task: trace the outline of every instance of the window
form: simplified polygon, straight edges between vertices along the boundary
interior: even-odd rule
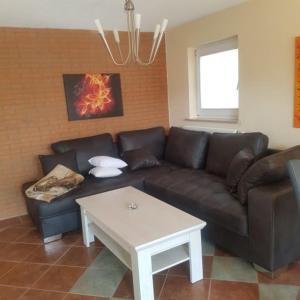
[[[197,73],[197,111],[198,117],[202,118],[229,121],[235,121],[238,119],[239,97],[239,92],[238,88],[239,82],[239,54],[237,37],[233,37],[225,40],[208,44],[201,47],[196,51],[197,63],[196,67]]]

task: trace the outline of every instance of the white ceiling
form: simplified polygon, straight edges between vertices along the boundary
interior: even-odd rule
[[[0,26],[11,27],[52,28],[83,29],[95,29],[93,19],[100,18],[105,29],[126,29],[126,21],[123,9],[124,0],[0,0]],[[156,23],[160,23],[161,19],[165,17],[169,19],[169,27],[175,27],[184,23],[247,1],[248,0],[133,0],[136,8],[136,12],[142,13],[142,31],[153,31]]]

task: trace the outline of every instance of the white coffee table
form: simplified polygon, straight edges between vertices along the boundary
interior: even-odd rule
[[[190,281],[193,283],[203,278],[202,261],[201,230],[206,226],[205,222],[159,200],[132,187],[127,187],[75,200],[81,207],[81,212],[84,244],[89,247],[95,236],[132,271],[133,277],[135,300],[154,300],[152,275],[176,265],[189,260],[190,270]],[[137,209],[129,209],[131,203],[137,204]]]

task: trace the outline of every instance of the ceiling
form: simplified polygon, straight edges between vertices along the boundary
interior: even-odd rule
[[[100,18],[105,29],[126,29],[126,21],[123,9],[124,0],[0,0],[0,26],[10,27],[49,28],[86,29],[95,29],[93,19]],[[156,23],[160,23],[162,18],[165,17],[169,19],[169,28],[175,27],[187,22],[241,3],[248,0],[133,0],[137,12],[142,14],[142,31],[153,31]]]

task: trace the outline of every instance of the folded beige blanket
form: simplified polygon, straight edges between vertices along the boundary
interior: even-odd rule
[[[47,202],[51,202],[51,200],[68,192],[77,187],[79,183],[81,183],[84,179],[83,175],[78,174],[64,166],[59,164],[48,174],[33,185],[28,188],[25,192],[28,197]]]

